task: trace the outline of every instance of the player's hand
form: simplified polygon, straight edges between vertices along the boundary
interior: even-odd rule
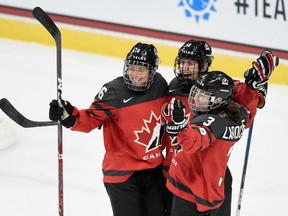
[[[162,107],[162,115],[166,122],[166,131],[168,135],[173,136],[177,136],[180,131],[187,127],[188,120],[186,116],[185,106],[182,101],[183,100],[179,99],[172,98],[170,102],[169,103],[165,103]]]
[[[273,55],[271,51],[267,50],[264,50],[261,55],[257,60],[252,63],[252,68],[245,71],[244,75],[246,84],[252,89],[258,89],[260,88],[267,83],[272,73],[279,63],[279,59],[278,57]]]
[[[264,83],[266,84],[262,86],[258,89],[258,93],[259,101],[257,106],[260,110],[261,109],[265,106],[267,93],[268,91],[268,83]]]
[[[79,117],[79,112],[77,108],[73,106],[67,101],[65,101],[61,99],[60,101],[54,100],[53,99],[50,103],[49,115],[49,119],[53,121],[62,121],[62,125],[68,128],[74,126],[77,117]]]

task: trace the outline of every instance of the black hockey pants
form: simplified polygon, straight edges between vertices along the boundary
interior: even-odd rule
[[[111,204],[114,216],[164,216],[165,214],[164,196],[163,196],[165,185],[165,179],[162,173],[161,167],[157,167],[157,168],[139,171],[135,172],[128,180],[122,183],[104,183],[107,192],[110,199]]]

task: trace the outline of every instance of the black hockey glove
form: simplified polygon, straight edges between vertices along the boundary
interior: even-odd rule
[[[177,136],[180,131],[187,127],[188,119],[186,116],[185,106],[182,101],[183,100],[179,99],[172,98],[170,102],[171,103],[165,103],[162,107],[162,115],[166,122],[166,131],[169,136]]]
[[[49,119],[53,121],[62,121],[62,125],[68,128],[73,127],[76,122],[76,118],[79,117],[79,112],[77,108],[73,106],[67,101],[61,100],[61,102],[59,102],[56,100],[52,100],[50,103],[49,115]]]
[[[244,75],[246,84],[252,89],[258,89],[260,88],[267,83],[274,69],[278,66],[279,62],[279,58],[277,56],[273,56],[271,51],[267,50],[264,50],[261,55],[257,60],[252,63],[252,68],[245,71]]]

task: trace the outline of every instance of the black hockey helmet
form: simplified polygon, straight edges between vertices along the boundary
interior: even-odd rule
[[[199,77],[196,81],[194,85],[191,89],[189,94],[188,101],[190,108],[195,115],[206,113],[218,113],[222,111],[229,103],[232,100],[234,92],[234,83],[233,79],[222,71],[212,71],[207,73],[206,73]]]
[[[140,42],[135,45],[132,48],[128,54],[127,53],[126,59],[124,62],[123,76],[124,80],[128,87],[130,89],[134,91],[144,91],[148,89],[149,89],[153,82],[154,75],[156,74],[158,68],[159,62],[158,53],[156,48],[154,45],[150,44],[140,43]],[[135,65],[142,66],[148,68],[150,73],[148,81],[145,84],[141,85],[133,85],[128,75],[128,70],[131,65]]]
[[[214,58],[212,55],[212,49],[210,45],[205,41],[189,40],[178,50],[178,54],[175,60],[174,65],[174,73],[177,78],[181,84],[187,87],[191,87],[195,82],[195,80],[193,80],[183,77],[183,75],[181,72],[180,64],[180,60],[184,58],[194,60],[198,62],[199,66],[199,72],[202,73],[207,72]]]

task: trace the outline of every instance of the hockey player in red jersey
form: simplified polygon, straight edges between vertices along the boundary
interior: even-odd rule
[[[167,187],[173,194],[173,199],[171,213],[172,216],[205,216],[218,215],[217,212],[225,198],[224,191],[224,181],[227,165],[233,145],[241,138],[243,132],[251,123],[255,114],[257,103],[248,103],[245,108],[236,102],[234,82],[231,77],[220,71],[213,71],[204,74],[198,78],[189,93],[188,102],[190,107],[195,117],[189,122],[185,107],[181,99],[172,98],[170,103],[163,105],[163,116],[167,123],[167,132],[173,136],[177,135],[178,144],[174,151],[167,181]],[[255,75],[254,83],[265,82],[269,79],[270,74],[264,79],[258,77],[258,72],[254,70],[252,73]]]
[[[195,84],[195,80],[201,75],[207,72],[213,61],[212,50],[211,46],[206,41],[189,40],[180,47],[174,65],[174,73],[176,77],[169,83],[168,100],[174,97],[182,100],[186,107],[189,107],[188,102],[188,97],[191,87]],[[257,103],[258,108],[262,108],[265,103],[265,99],[267,92],[267,81],[257,88],[254,87],[248,82],[255,81],[254,75],[249,76],[245,72],[246,83],[242,83],[238,80],[234,81],[235,94],[234,95],[234,100],[242,105],[246,107]],[[225,178],[225,200],[221,207],[218,210],[217,216],[231,216],[232,176],[228,167],[227,168]],[[166,151],[166,158],[164,162],[163,169],[164,175],[167,176],[174,150],[178,143],[177,136],[168,136]],[[272,53],[268,52],[259,57],[252,66],[265,62],[261,65],[266,68],[267,71],[274,62]],[[171,202],[171,197],[168,192],[166,196],[167,209],[170,210],[169,205]],[[189,119],[192,119],[194,115],[188,110],[185,111]],[[251,111],[252,113],[256,113],[256,109]]]
[[[63,100],[59,101],[53,100],[50,104],[50,109],[49,116],[51,120],[56,121],[61,120],[64,126],[74,131],[79,131],[87,133],[96,128],[103,128],[105,151],[102,167],[103,169],[104,183],[108,195],[110,199],[114,216],[164,216],[164,211],[163,190],[165,187],[165,180],[161,168],[164,159],[162,152],[164,146],[164,124],[161,120],[161,107],[166,101],[167,83],[163,77],[157,72],[159,60],[156,48],[152,45],[140,43],[137,43],[128,54],[124,63],[123,76],[117,78],[103,85],[103,86],[88,109],[83,109],[79,110],[68,102]]]

